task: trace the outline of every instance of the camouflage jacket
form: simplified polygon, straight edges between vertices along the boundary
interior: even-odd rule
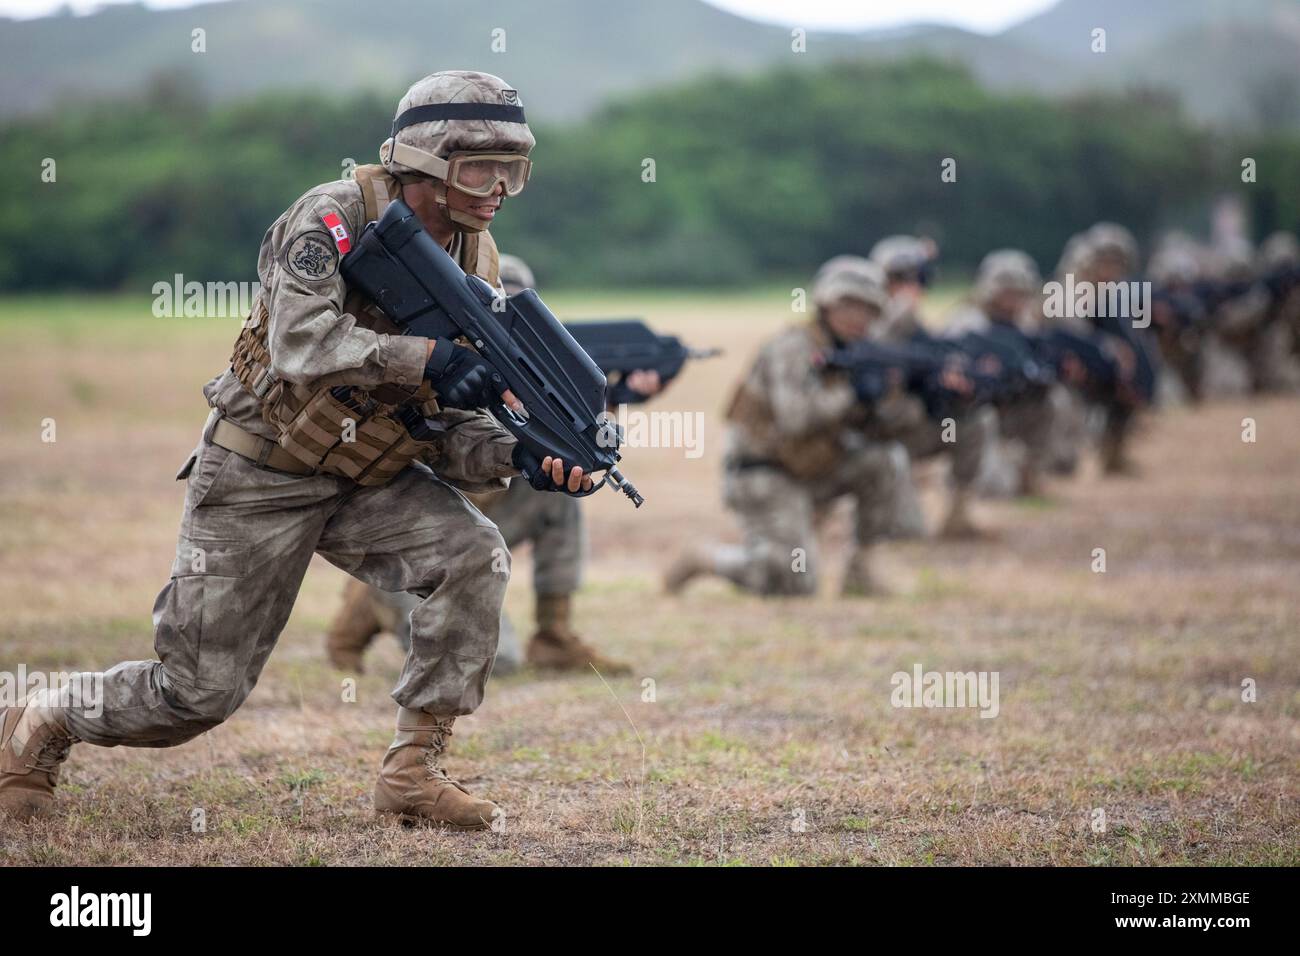
[[[726,413],[730,426],[727,438],[727,456],[731,462],[768,461],[779,464],[796,477],[811,479],[829,473],[840,458],[883,433],[897,428],[894,403],[888,398],[874,408],[864,408],[845,373],[823,369],[817,358],[831,345],[828,335],[813,322],[789,328],[763,345],[751,369],[739,383]]]
[[[366,206],[360,177],[322,184],[300,197],[267,231],[260,246],[257,269],[260,285],[256,298],[265,305],[270,320],[267,341],[272,371],[281,381],[321,388],[346,385],[368,388],[385,385],[416,389],[422,382],[427,350],[427,339],[375,330],[383,324],[367,312],[364,301],[350,293],[340,273],[340,252],[355,243],[366,223]],[[516,473],[510,461],[515,439],[487,413],[442,409],[434,418],[447,427],[439,448],[424,459],[440,476],[469,490],[490,491],[505,488],[505,478]],[[261,401],[247,391],[228,367],[203,387],[208,403],[245,430],[275,442],[276,430],[264,419]],[[460,232],[450,252],[467,271],[491,272],[483,277],[495,285],[496,249],[486,232],[467,240]],[[330,230],[334,216],[348,238],[337,242]]]

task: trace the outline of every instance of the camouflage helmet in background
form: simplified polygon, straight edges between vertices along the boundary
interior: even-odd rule
[[[511,295],[528,288],[536,288],[535,278],[529,266],[519,257],[502,253],[499,257],[498,277],[501,284],[507,294]]]
[[[453,154],[464,152],[515,154],[523,158],[525,180],[527,175],[526,157],[536,143],[528,127],[518,92],[494,75],[469,71],[444,71],[431,74],[413,84],[398,104],[390,136],[380,147],[380,159],[388,171],[400,179],[424,175],[439,181],[438,203],[445,206],[445,191]],[[448,208],[449,217],[461,228],[479,232],[488,227],[486,222]]]
[[[1214,278],[1229,281],[1243,281],[1255,278],[1256,255],[1251,241],[1242,236],[1233,236],[1220,242],[1211,249],[1210,261]]]
[[[1085,268],[1091,267],[1100,257],[1111,257],[1122,261],[1125,274],[1137,271],[1139,263],[1139,249],[1137,241],[1131,232],[1123,226],[1112,222],[1097,222],[1084,233]]]
[[[1265,272],[1294,267],[1300,264],[1300,241],[1291,233],[1284,231],[1276,231],[1266,238],[1258,250],[1258,264],[1261,271]]]
[[[883,312],[889,302],[884,271],[879,265],[861,256],[841,255],[830,259],[819,268],[814,278],[812,289],[812,302],[817,308],[822,309],[842,300],[849,299],[862,302]]]
[[[1183,233],[1171,233],[1162,240],[1152,255],[1147,271],[1148,279],[1160,286],[1188,285],[1200,279],[1203,271],[1203,253],[1195,240]]]
[[[980,305],[988,305],[1003,291],[1015,291],[1030,296],[1038,294],[1041,290],[1041,278],[1036,263],[1027,253],[1016,249],[1003,249],[988,253],[981,262],[977,275],[973,297]]]
[[[933,241],[909,235],[892,235],[879,240],[873,247],[869,255],[870,260],[882,269],[887,277],[915,274],[919,278],[923,279],[932,263],[937,257],[937,250]]]
[[[1063,277],[1068,274],[1078,274],[1084,269],[1087,259],[1087,241],[1084,233],[1076,233],[1067,240],[1055,270],[1055,274],[1059,277]]]

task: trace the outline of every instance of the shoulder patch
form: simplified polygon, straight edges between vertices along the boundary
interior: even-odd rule
[[[322,217],[323,222],[332,237],[338,251],[342,256],[350,251],[351,245],[349,232],[341,217],[337,213],[329,212]]]
[[[284,257],[284,265],[293,274],[304,281],[316,282],[331,278],[338,270],[339,258],[330,235],[321,229],[309,229],[298,234],[289,244]]]

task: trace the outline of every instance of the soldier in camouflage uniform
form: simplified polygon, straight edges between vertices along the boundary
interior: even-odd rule
[[[203,389],[212,411],[199,443],[176,477],[188,481],[173,573],[153,608],[158,659],[120,663],[103,674],[102,708],[72,702],[66,693],[42,692],[0,714],[0,808],[22,819],[51,809],[61,763],[74,743],[155,747],[179,745],[222,723],[247,699],[283,628],[314,553],[384,591],[410,590],[421,599],[411,616],[412,646],[393,696],[399,705],[396,738],[384,758],[375,791],[375,809],[390,819],[422,820],[456,828],[485,829],[498,808],[449,779],[440,764],[456,717],[477,709],[492,665],[507,574],[493,571],[494,558],[509,557],[500,532],[461,493],[499,488],[520,469],[517,442],[481,409],[495,397],[490,372],[473,351],[451,342],[401,335],[339,275],[340,257],[381,206],[399,194],[463,268],[495,284],[495,255],[487,229],[503,199],[523,189],[533,140],[515,90],[489,74],[445,71],[415,83],[399,105],[392,136],[380,150],[384,166],[360,167],[355,178],[319,185],[295,202],[266,232],[258,258],[261,289],[230,366]],[[590,486],[590,479],[549,459],[542,463],[556,488],[574,492]],[[443,426],[433,441],[417,439],[398,424],[407,407]]]
[[[1273,306],[1274,312],[1272,320],[1281,329],[1274,333],[1277,337],[1274,355],[1278,356],[1285,371],[1275,376],[1263,375],[1262,379],[1267,382],[1272,376],[1277,382],[1278,389],[1293,390],[1297,389],[1296,358],[1300,353],[1300,283],[1286,289]],[[1300,242],[1292,233],[1281,231],[1269,235],[1259,247],[1258,266],[1260,273],[1266,275],[1277,270],[1300,271]]]
[[[1119,393],[1103,402],[1093,402],[1093,410],[1101,421],[1100,454],[1103,470],[1108,474],[1131,474],[1136,470],[1128,454],[1128,443],[1143,402],[1132,389],[1135,372],[1141,362],[1154,360],[1146,342],[1148,332],[1133,327],[1133,316],[1103,316],[1099,309],[1094,315],[1048,317],[1045,321],[1086,334],[1101,333],[1107,350],[1118,362],[1124,383]],[[1068,242],[1059,267],[1059,279],[1071,273],[1077,285],[1085,283],[1105,284],[1130,281],[1137,272],[1139,254],[1136,240],[1128,230],[1114,223],[1100,221]]]
[[[944,337],[956,338],[969,334],[984,334],[1000,325],[1031,334],[1037,331],[1041,320],[1041,279],[1034,261],[1022,250],[1005,249],[989,253],[981,262],[971,299],[951,315],[943,330]],[[1029,495],[1040,493],[1043,475],[1051,466],[1051,440],[1061,418],[1068,413],[1069,397],[1065,385],[1054,383],[1047,388],[1010,401],[997,410],[996,436],[1018,447],[1010,455],[994,442],[998,451],[1019,462],[1019,475],[1013,492]],[[1026,341],[1025,352],[1031,349]]]
[[[473,496],[480,510],[495,522],[510,550],[530,541],[534,548],[534,585],[537,628],[527,647],[527,661],[536,667],[587,671],[593,664],[604,674],[624,674],[631,669],[625,664],[605,657],[583,642],[572,626],[572,596],[580,586],[587,545],[581,507],[576,499],[535,490],[525,482],[516,481],[504,493]],[[340,669],[361,672],[364,650],[379,632],[394,633],[406,648],[410,643],[410,615],[420,600],[407,592],[386,592],[354,580],[345,587],[344,602],[326,638],[327,653],[332,663]],[[505,292],[511,295],[536,285],[531,269],[518,257],[501,255],[498,277]],[[519,668],[522,656],[512,623],[503,613],[494,674],[508,673]],[[649,395],[651,388],[644,372],[629,375],[629,385]]]
[[[1213,260],[1217,269],[1217,278],[1230,283],[1253,283],[1245,292],[1224,302],[1211,319],[1212,337],[1217,344],[1231,353],[1244,371],[1246,390],[1258,393],[1295,390],[1300,383],[1300,371],[1292,355],[1292,326],[1286,311],[1295,309],[1294,296],[1285,296],[1277,302],[1261,280],[1273,270],[1296,265],[1300,257],[1294,238],[1282,233],[1270,237],[1257,253],[1244,238],[1223,244],[1214,250]]]
[[[1243,237],[1233,237],[1219,242],[1206,251],[1206,273],[1212,283],[1243,286],[1246,290],[1219,303],[1209,313],[1201,342],[1205,394],[1210,397],[1243,396],[1257,389],[1256,372],[1261,365],[1259,353],[1264,341],[1270,303],[1265,288],[1252,284],[1256,276],[1256,254],[1251,243]]]
[[[920,398],[910,397],[917,410],[907,418],[912,423],[894,436],[903,443],[913,461],[951,453],[948,509],[940,527],[941,536],[954,539],[982,537],[984,533],[971,519],[969,506],[985,455],[996,434],[996,416],[991,408],[981,406],[966,411],[947,423],[936,421],[924,413]],[[869,337],[880,342],[905,342],[925,331],[920,314],[929,272],[936,255],[933,242],[902,235],[883,238],[872,249],[869,259],[885,273],[889,300],[884,319],[872,326]],[[909,480],[902,494],[906,511],[920,514],[914,484]]]
[[[1152,308],[1152,323],[1163,364],[1172,374],[1162,376],[1159,404],[1166,405],[1200,401],[1202,394],[1205,342],[1204,332],[1191,321],[1191,316],[1178,314],[1179,298],[1184,304],[1193,303],[1196,285],[1203,277],[1201,250],[1189,236],[1175,233],[1165,237],[1153,253],[1147,269],[1147,276],[1157,296]]]
[[[878,440],[871,432],[873,426],[898,424],[877,419],[872,411],[863,407],[845,373],[825,369],[819,359],[830,348],[865,336],[872,321],[878,320],[887,306],[883,273],[866,260],[840,257],[821,268],[812,290],[815,319],[799,327],[791,328],[763,346],[751,371],[739,383],[727,414],[729,425],[723,490],[725,505],[735,513],[743,530],[743,544],[693,548],[678,559],[664,577],[668,592],[679,592],[696,576],[717,575],[759,595],[806,595],[816,593],[820,570],[816,544],[816,521],[837,499],[848,497],[854,502],[854,548],[842,584],[845,595],[868,595],[880,590],[872,572],[870,550],[882,539],[896,533],[896,497],[906,476],[906,451],[896,441]],[[879,419],[885,419],[894,408],[879,410]]]

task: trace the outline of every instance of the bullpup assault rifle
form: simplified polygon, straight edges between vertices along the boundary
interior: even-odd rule
[[[928,338],[901,342],[856,341],[830,351],[825,357],[825,367],[846,371],[860,401],[873,406],[894,389],[901,389],[920,398],[931,418],[941,419],[963,408],[985,403],[998,402],[1013,396],[1023,385],[1017,374],[1006,369],[986,370],[954,347]]]
[[[606,420],[606,377],[531,288],[506,298],[477,276],[467,276],[425,230],[418,218],[402,200],[393,200],[377,222],[370,223],[340,265],[345,280],[369,296],[404,333],[430,338],[465,338],[525,407],[521,414],[497,400],[487,410],[539,461],[553,455],[589,474],[605,473],[591,490],[606,484],[624,493],[639,508],[644,499],[619,471],[621,434],[615,424]]]

